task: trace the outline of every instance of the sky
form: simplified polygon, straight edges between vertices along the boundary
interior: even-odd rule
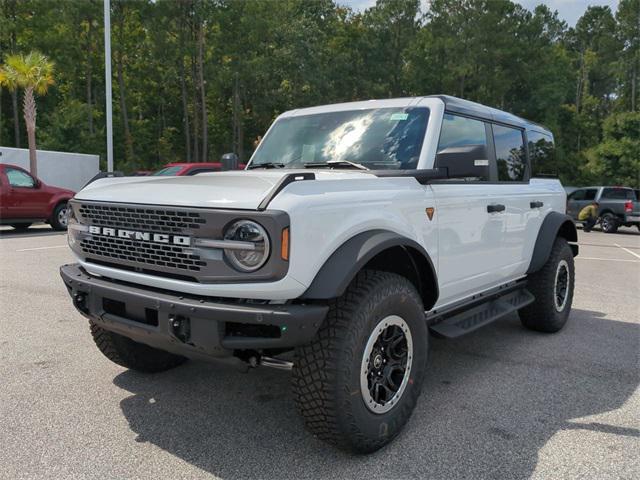
[[[589,6],[601,6],[608,5],[615,15],[619,1],[617,0],[514,0],[526,8],[532,10],[539,4],[546,4],[552,11],[557,10],[559,17],[567,22],[569,26],[575,26],[576,22]],[[376,0],[338,0],[338,3],[352,8],[358,11],[362,11],[374,5]],[[423,3],[428,3],[428,0],[422,0]]]

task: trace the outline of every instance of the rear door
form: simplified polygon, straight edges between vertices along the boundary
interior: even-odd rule
[[[552,208],[552,196],[558,194],[548,189],[544,182],[530,181],[531,172],[524,129],[498,124],[492,124],[493,141],[497,171],[497,182],[494,186],[496,193],[499,197],[499,203],[506,207],[503,213],[505,226],[501,241],[501,255],[498,263],[502,281],[508,281],[524,274],[528,268],[541,224],[545,216]]]
[[[491,206],[499,206],[500,200],[488,174],[485,178],[449,180],[431,183],[430,187],[434,193],[436,204],[436,216],[438,223],[438,274],[440,290],[439,306],[467,296],[495,285],[501,279],[500,268],[502,261],[502,239],[505,228],[505,217],[501,211],[488,212]],[[477,161],[488,161],[490,127],[481,120],[445,113],[443,120],[437,152],[450,148],[467,147],[482,147],[486,157]]]

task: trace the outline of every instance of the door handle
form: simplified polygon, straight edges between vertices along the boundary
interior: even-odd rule
[[[507,208],[503,205],[499,204],[495,204],[491,205],[488,205],[487,207],[487,211],[488,213],[501,212],[505,210]]]
[[[544,203],[540,201],[534,201],[530,202],[530,207],[531,209],[540,208],[544,205]]]

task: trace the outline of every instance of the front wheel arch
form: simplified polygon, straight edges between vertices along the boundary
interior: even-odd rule
[[[372,230],[358,234],[348,240],[335,250],[320,269],[309,287],[301,297],[305,299],[326,300],[341,297],[357,274],[365,269],[374,269],[399,274],[412,282],[421,296],[426,309],[430,309],[438,299],[439,292],[436,271],[430,256],[422,246],[415,241],[394,232],[383,230]]]
[[[48,222],[54,229],[59,230],[66,230],[66,225],[62,225],[56,217],[59,208],[66,205],[68,209],[69,199],[61,199],[56,202],[51,212]]]

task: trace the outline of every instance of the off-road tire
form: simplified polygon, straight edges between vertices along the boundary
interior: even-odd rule
[[[529,276],[527,284],[528,289],[535,297],[534,302],[520,310],[519,314],[521,322],[526,328],[541,332],[554,333],[562,329],[566,323],[571,309],[575,280],[575,270],[572,250],[564,238],[558,237],[555,241],[548,260],[540,270]],[[563,261],[565,264],[569,274],[566,300],[560,310],[556,306],[556,275]]]
[[[609,213],[605,213],[602,217],[601,222],[601,227],[603,232],[608,233],[616,233],[619,227],[619,223],[617,219],[613,214]]]
[[[67,225],[60,220],[60,215],[66,215],[67,203],[65,202],[57,205],[54,210],[49,222],[52,228],[57,231],[62,231],[67,230]]]
[[[186,358],[139,343],[121,335],[105,330],[94,323],[90,321],[90,330],[93,338],[98,348],[108,359],[117,364],[126,368],[146,373],[156,373],[165,371],[178,366],[185,362]]]
[[[327,317],[311,343],[296,348],[292,382],[296,405],[303,418],[307,428],[321,439],[344,450],[357,453],[370,453],[386,445],[398,435],[409,418],[419,397],[425,372],[428,352],[428,334],[422,301],[413,284],[403,277],[392,273],[367,270],[358,274],[343,296],[333,301]],[[367,342],[379,322],[392,315],[400,316],[409,328],[413,347],[412,361],[405,389],[390,410],[382,414],[374,413],[367,408],[360,384],[361,367]]]

